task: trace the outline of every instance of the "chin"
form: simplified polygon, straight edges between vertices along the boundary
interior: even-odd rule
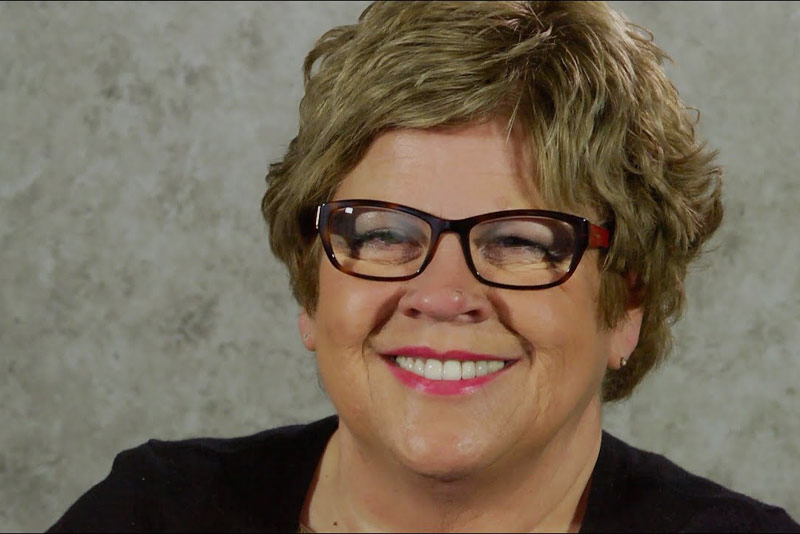
[[[448,433],[441,434],[409,433],[395,448],[397,459],[409,470],[423,477],[438,481],[451,482],[460,480],[480,471],[492,463],[491,444],[482,439],[466,435],[455,435]]]

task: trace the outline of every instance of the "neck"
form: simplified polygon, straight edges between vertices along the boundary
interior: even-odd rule
[[[301,519],[317,531],[439,531],[446,532],[527,531],[577,531],[580,527],[591,476],[599,451],[602,432],[600,400],[590,405],[573,424],[563,427],[537,450],[521,451],[512,458],[499,460],[490,467],[455,480],[438,480],[412,472],[394,460],[362,446],[342,422],[326,448]]]

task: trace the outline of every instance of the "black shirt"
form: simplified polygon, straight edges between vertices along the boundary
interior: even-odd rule
[[[246,437],[230,439],[194,439],[172,442],[152,441],[117,455],[109,476],[82,496],[49,531],[128,532],[157,531],[297,532],[300,511],[315,470],[329,438],[338,426],[338,419],[333,416],[310,424],[277,428]],[[593,472],[589,497],[581,532],[800,532],[800,528],[783,509],[770,506],[724,488],[709,480],[692,475],[661,456],[636,449],[604,432],[598,459]]]

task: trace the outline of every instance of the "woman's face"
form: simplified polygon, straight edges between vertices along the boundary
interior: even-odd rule
[[[490,287],[479,282],[468,270],[456,233],[443,236],[430,265],[418,277],[402,282],[369,281],[337,271],[325,257],[320,261],[318,306],[314,313],[301,313],[300,328],[308,348],[317,352],[320,372],[326,389],[340,417],[341,427],[363,449],[430,477],[455,478],[493,466],[510,465],[553,440],[558,434],[567,435],[580,425],[600,425],[600,385],[607,366],[614,367],[635,348],[639,327],[638,315],[609,331],[601,328],[597,320],[599,277],[597,251],[587,251],[573,276],[562,285],[542,290],[511,290]],[[406,205],[450,220],[496,211],[523,208],[549,208],[540,202],[529,174],[534,166],[513,135],[508,141],[502,120],[484,124],[441,130],[397,130],[379,136],[361,161],[340,185],[334,199],[374,199]],[[438,355],[451,351],[496,357],[511,363],[479,387],[455,394],[432,394],[401,379],[391,367],[397,364],[391,356],[404,351]]]

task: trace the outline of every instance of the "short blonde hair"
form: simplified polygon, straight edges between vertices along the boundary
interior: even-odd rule
[[[359,161],[377,134],[391,129],[454,126],[488,120],[499,115],[508,118],[510,128],[519,128],[536,155],[537,188],[546,203],[556,209],[591,208],[613,232],[612,245],[603,259],[598,314],[604,327],[614,327],[632,303],[643,305],[644,317],[639,342],[626,368],[608,373],[602,387],[605,401],[623,399],[671,349],[670,326],[681,315],[685,299],[683,284],[688,266],[721,222],[721,168],[714,163],[715,155],[696,139],[693,120],[661,67],[666,56],[652,41],[652,37],[601,2],[395,2],[371,4],[362,14],[357,24],[334,28],[321,37],[304,61],[305,93],[301,103],[299,131],[282,159],[270,166],[262,210],[269,227],[272,250],[288,267],[293,293],[299,304],[313,314],[317,304],[320,251],[314,236],[312,215],[315,206],[332,198],[340,182]]]

